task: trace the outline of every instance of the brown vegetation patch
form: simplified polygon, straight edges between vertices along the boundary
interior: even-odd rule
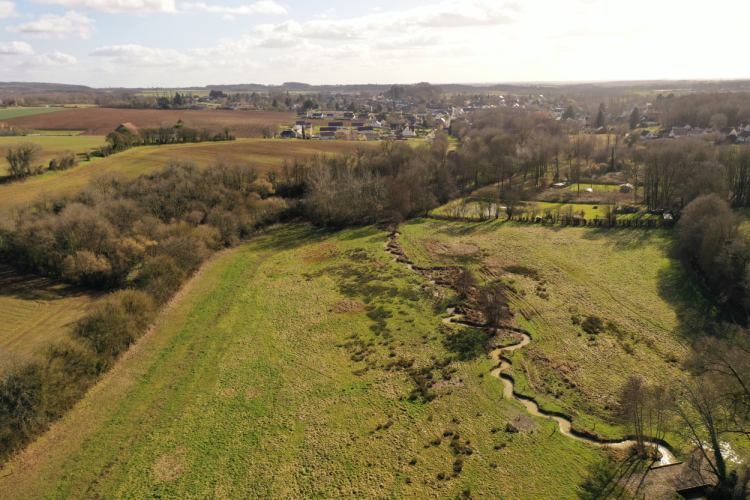
[[[334,311],[341,314],[348,313],[360,313],[364,311],[365,305],[363,302],[356,300],[343,300],[334,305]]]
[[[246,400],[250,400],[260,395],[261,393],[260,391],[251,387],[247,389],[246,394]]]
[[[497,257],[493,257],[484,260],[480,269],[480,272],[487,277],[491,279],[498,279],[510,273],[505,269],[512,266],[516,263]]]
[[[534,348],[532,348],[527,350],[525,354],[532,360],[541,364],[556,375],[559,379],[563,381],[572,388],[578,387],[576,383],[573,379],[575,375],[580,369],[580,365],[572,361],[551,359]]]
[[[377,268],[381,268],[387,265],[387,263],[381,260],[376,260],[372,262],[371,263],[372,266]]]
[[[237,391],[236,390],[235,388],[230,387],[225,389],[224,388],[223,394],[226,396],[231,396],[235,395]]]
[[[450,244],[433,240],[427,240],[422,243],[430,256],[447,256],[451,257],[460,256],[469,256],[477,253],[481,250],[477,246],[469,244],[454,243]]]
[[[328,243],[309,249],[302,258],[307,263],[319,263],[335,259],[340,253],[336,245],[332,243]]]
[[[514,428],[521,432],[529,432],[533,431],[539,427],[539,424],[535,421],[528,415],[519,411],[518,411],[513,418],[510,419],[509,422]]]
[[[153,467],[152,471],[157,483],[165,481],[173,481],[180,477],[185,467],[185,463],[184,454],[186,450],[182,447],[178,447],[174,452],[164,454],[158,458]]]

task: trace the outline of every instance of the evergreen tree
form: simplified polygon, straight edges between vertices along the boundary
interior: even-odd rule
[[[632,112],[630,116],[630,130],[635,129],[638,125],[640,117],[640,111],[638,107],[635,107]]]

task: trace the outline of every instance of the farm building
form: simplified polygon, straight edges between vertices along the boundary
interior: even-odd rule
[[[299,134],[293,130],[285,130],[280,133],[280,138],[285,139],[299,138]]]
[[[378,134],[370,133],[365,133],[364,136],[365,140],[368,141],[379,141],[380,139],[379,135]]]
[[[321,131],[319,135],[320,140],[335,140],[336,138],[336,133],[333,131]]]
[[[8,107],[17,106],[17,102],[18,101],[10,99],[12,100],[4,100],[2,101],[2,105]]]
[[[137,127],[131,123],[127,122],[120,125],[114,130],[119,133],[123,133],[127,131],[133,133],[137,133],[138,131],[138,127]]]
[[[329,128],[330,127],[334,127],[338,129],[343,129],[344,127],[344,122],[340,121],[332,121],[328,123]]]

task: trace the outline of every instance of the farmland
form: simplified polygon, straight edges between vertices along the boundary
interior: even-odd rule
[[[50,173],[21,182],[0,184],[0,209],[19,203],[30,201],[41,192],[64,194],[73,192],[88,183],[94,174],[116,172],[129,176],[134,176],[161,168],[171,158],[190,158],[203,167],[221,157],[253,164],[261,174],[280,167],[285,159],[309,157],[317,153],[335,153],[352,151],[357,147],[378,147],[370,144],[333,141],[304,141],[273,139],[239,139],[235,141],[139,147],[85,164],[64,172]],[[85,141],[101,143],[101,138],[77,137],[45,137],[31,138],[47,147],[52,151],[54,147],[80,152],[81,148],[87,147]]]
[[[32,117],[36,116],[38,121],[41,122],[45,119],[38,116],[51,113],[63,111],[63,108],[50,108],[42,107],[34,108],[12,107],[10,108],[0,109],[0,121],[4,121],[15,118],[28,117]],[[22,128],[32,128],[34,127],[22,126]]]
[[[28,356],[38,353],[52,342],[56,341],[65,333],[67,328],[75,319],[76,315],[81,313],[92,299],[91,295],[84,290],[58,283],[43,277],[23,274],[0,265],[0,308],[3,312],[3,320],[0,324],[0,349],[8,353]]]
[[[390,259],[383,251],[384,233],[371,227],[331,233],[301,225],[284,225],[223,254],[187,285],[182,301],[164,315],[159,328],[142,339],[69,415],[7,465],[0,480],[0,498],[334,498],[455,498],[467,489],[492,498],[575,498],[576,484],[599,451],[590,445],[562,436],[553,421],[529,417],[518,402],[503,398],[501,381],[486,375],[494,364],[484,357],[449,362],[430,402],[408,397],[414,388],[406,360],[412,359],[415,367],[428,367],[451,353],[443,342],[447,326],[442,323],[443,303],[418,288],[428,283]],[[505,432],[509,423],[521,432]]]
[[[30,142],[40,145],[43,149],[42,157],[39,159],[38,164],[47,165],[50,160],[56,157],[58,153],[69,151],[79,154],[78,159],[82,159],[80,155],[87,149],[93,150],[105,144],[103,137],[85,137],[61,135],[51,136],[43,135],[26,137],[22,136],[0,137],[0,171],[0,175],[6,175],[7,162],[5,158],[5,149],[9,146],[21,142]],[[1,191],[4,186],[0,186]]]
[[[611,409],[616,405],[612,388],[621,386],[627,375],[638,374],[647,379],[660,380],[680,376],[679,361],[688,351],[694,337],[707,325],[721,317],[719,309],[706,299],[672,253],[674,233],[668,229],[632,230],[552,227],[500,221],[472,224],[422,220],[411,221],[402,227],[403,234],[400,240],[407,254],[419,265],[466,265],[486,282],[500,282],[508,286],[511,302],[520,313],[519,320],[535,341],[526,351],[515,351],[514,368],[520,392],[537,396],[543,407],[572,415],[574,425],[613,437],[621,434],[622,430],[612,426]],[[614,325],[606,331],[592,335],[581,329],[580,320],[594,316]]]
[[[261,138],[263,127],[294,124],[297,115],[289,113],[259,111],[203,110],[170,110],[111,108],[84,108],[66,110],[46,116],[40,115],[25,116],[4,120],[8,124],[24,128],[32,128],[40,130],[84,130],[85,135],[103,136],[115,130],[120,124],[129,122],[139,127],[160,126],[164,121],[172,125],[181,119],[186,123],[199,128],[207,127],[215,132],[223,131],[227,126],[237,138]],[[318,120],[318,124],[324,121]]]

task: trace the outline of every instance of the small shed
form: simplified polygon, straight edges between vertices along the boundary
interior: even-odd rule
[[[634,186],[630,183],[620,184],[620,192],[623,193],[629,193],[633,190]]]
[[[127,132],[136,133],[138,132],[138,127],[129,122],[119,125],[115,130],[116,132],[121,133]]]

